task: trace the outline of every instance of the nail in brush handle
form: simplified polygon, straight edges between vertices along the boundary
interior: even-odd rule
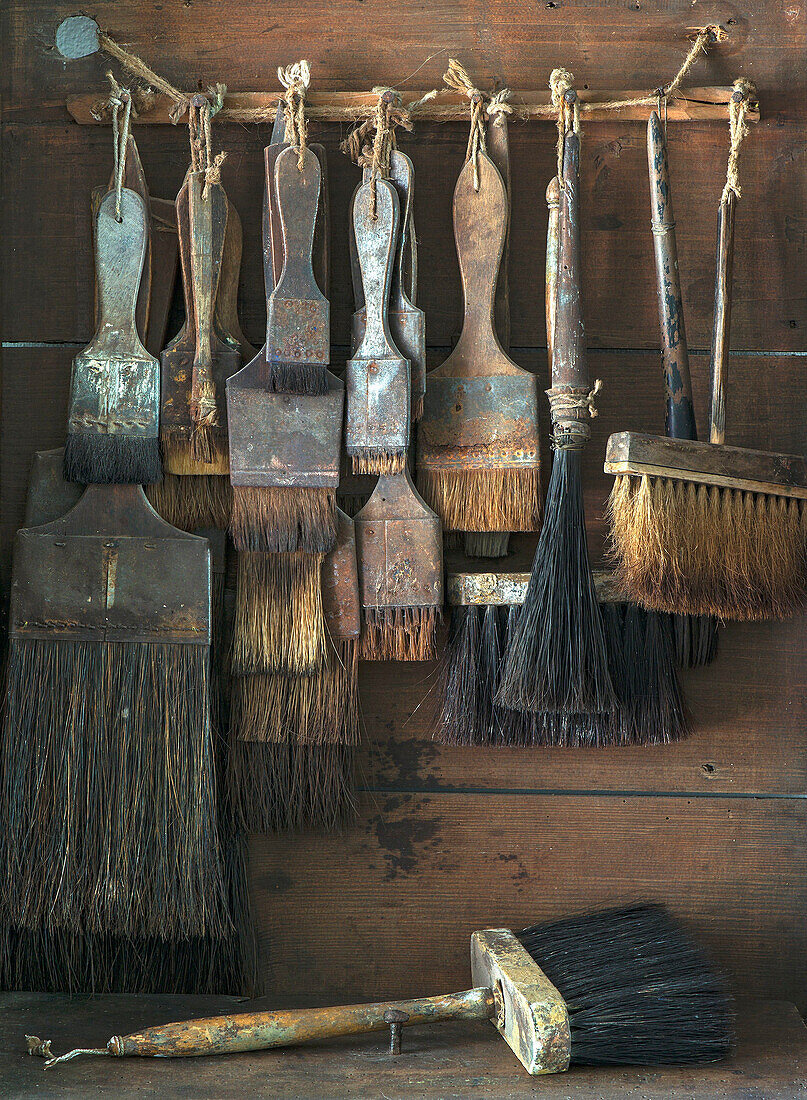
[[[194,308],[195,348],[191,402],[194,419],[199,420],[216,410],[216,396],[213,376],[212,347],[214,309],[221,269],[228,212],[226,194],[219,183],[206,183],[204,172],[191,172],[188,181],[191,273]]]
[[[710,419],[710,443],[722,445],[725,441],[725,391],[728,369],[734,246],[734,234],[736,195],[730,191],[726,199],[721,201],[718,212],[718,233],[714,313],[710,364],[712,387]]]
[[[547,187],[546,198],[548,210],[545,287],[545,307],[548,362],[551,375],[553,360],[553,351],[556,316],[559,249],[559,223],[560,191],[558,178],[554,176]]]
[[[552,371],[552,387],[558,388],[588,390],[589,386],[581,293],[579,227],[579,137],[571,132],[565,139],[563,183],[560,199],[559,254],[556,315],[554,333]]]
[[[658,114],[654,110],[649,118],[647,132],[647,150],[651,203],[651,224],[653,233],[662,361],[664,375],[666,406],[666,435],[671,438],[696,440],[697,436],[681,290],[673,208],[668,167],[666,139]]]

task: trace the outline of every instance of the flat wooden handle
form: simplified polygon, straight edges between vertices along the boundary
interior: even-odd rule
[[[563,186],[561,192],[559,231],[559,254],[556,315],[554,331],[552,374],[552,386],[588,390],[589,384],[581,294],[579,228],[579,140],[577,134],[571,133],[566,136],[564,158]]]
[[[321,299],[322,295],[316,283],[313,271],[313,252],[314,234],[320,200],[322,175],[319,160],[309,148],[305,150],[302,169],[299,165],[299,152],[289,146],[278,155],[274,170],[274,193],[283,237],[283,265],[281,274],[274,291],[275,297],[291,299]]]
[[[558,178],[554,176],[547,187],[546,198],[548,213],[545,282],[545,309],[548,362],[551,377],[553,359],[553,352],[556,317],[559,250],[559,222],[560,190]]]
[[[715,295],[710,371],[711,375],[710,443],[723,444],[725,440],[725,389],[728,373],[734,246],[734,235],[736,196],[730,191],[728,197],[719,205],[718,220]]]
[[[186,318],[185,323],[186,334],[190,334],[195,346],[195,318],[193,297],[190,242],[189,183],[189,173],[185,178],[176,199],[176,209],[178,244]]]
[[[454,233],[463,289],[464,303],[463,329],[454,355],[467,354],[469,348],[479,360],[501,352],[494,326],[494,308],[496,288],[507,230],[508,204],[506,188],[498,170],[489,156],[481,152],[478,156],[479,191],[474,189],[475,174],[473,161],[468,161],[461,171],[455,188],[453,207]]]
[[[109,1052],[120,1056],[157,1056],[168,1057],[199,1056],[270,1049],[298,1044],[309,1040],[386,1030],[392,1021],[385,1019],[386,1013],[396,1013],[403,1024],[421,1024],[453,1019],[470,1020],[485,1020],[495,1015],[495,1000],[491,989],[482,988],[449,995],[411,1000],[315,1009],[251,1013],[187,1021],[154,1027],[123,1037],[113,1037],[108,1046]]]
[[[206,183],[204,172],[190,172],[189,177],[189,205],[190,251],[196,342],[193,370],[192,404],[200,408],[203,414],[215,410],[215,390],[212,372],[212,348],[214,308],[221,270],[228,212],[228,204],[225,192],[219,183]]]
[[[508,224],[496,287],[494,310],[495,329],[502,347],[509,352],[511,323],[509,288],[509,261],[511,186],[511,177],[508,122],[506,112],[497,112],[487,126],[487,151],[498,170],[504,183],[508,201]]]
[[[651,203],[651,221],[654,245],[658,306],[666,406],[666,435],[671,438],[695,440],[697,436],[681,290],[673,210],[667,156],[666,138],[658,115],[654,110],[649,118],[647,132],[647,150]]]
[[[400,212],[398,238],[390,288],[390,311],[401,311],[412,308],[412,304],[405,289],[405,272],[410,233],[412,228],[412,216],[414,177],[412,162],[404,155],[395,152],[391,155],[390,180],[398,193]]]
[[[371,183],[363,183],[356,192],[353,203],[353,226],[366,310],[366,323],[364,336],[355,356],[356,359],[369,359],[401,358],[392,342],[388,324],[389,295],[398,234],[400,211],[398,196],[392,184],[383,179],[377,179],[375,213],[373,218]]]
[[[96,224],[96,273],[100,319],[99,332],[109,329],[134,339],[139,347],[135,322],[135,310],[146,253],[147,236],[149,228],[149,214],[143,199],[133,191],[123,187],[121,191],[121,222],[116,217],[116,195],[114,191],[107,193],[99,207]]]

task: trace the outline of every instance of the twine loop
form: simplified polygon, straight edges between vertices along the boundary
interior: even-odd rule
[[[593,388],[577,387],[552,388],[546,391],[549,399],[553,429],[550,439],[552,449],[581,449],[588,441],[592,432],[585,415],[592,419],[599,415],[594,401],[602,386],[602,380],[596,379]]]
[[[491,98],[473,84],[466,70],[458,60],[450,58],[448,69],[442,78],[446,86],[468,97],[471,111],[469,135],[465,161],[473,163],[474,173],[474,190],[478,192],[480,188],[479,163],[479,155],[486,152],[486,142],[485,123]],[[503,111],[508,105],[500,100],[496,110]]]
[[[208,90],[207,95],[198,92],[190,98],[188,108],[188,119],[191,160],[191,171],[205,173],[204,195],[209,184],[219,184],[221,177],[221,168],[227,154],[222,151],[214,156],[212,152],[212,132],[211,119],[221,108],[226,90],[224,85],[218,84]]]
[[[286,67],[278,67],[278,78],[284,89],[283,99],[284,103],[285,131],[284,142],[298,150],[298,168],[301,172],[304,165],[307,140],[307,123],[305,115],[305,99],[310,83],[310,66],[307,60],[303,59]]]
[[[513,112],[513,108],[509,101],[511,94],[511,89],[506,86],[490,96],[486,110],[487,118],[492,119],[499,115],[511,115]]]
[[[742,195],[739,180],[739,151],[741,143],[748,133],[746,115],[756,101],[756,89],[754,84],[746,78],[738,78],[733,85],[734,89],[729,106],[730,149],[727,167],[727,176],[721,199],[724,204],[732,193],[737,200]]]
[[[557,167],[557,176],[560,186],[563,187],[563,163],[566,134],[571,131],[580,132],[580,107],[579,100],[573,86],[574,77],[572,73],[562,68],[556,68],[551,72],[549,81],[552,103],[557,112],[557,141],[556,145]]]
[[[401,95],[396,89],[384,86],[373,87],[373,93],[378,95],[377,103],[365,119],[354,128],[342,143],[341,148],[358,166],[371,168],[371,215],[374,220],[377,216],[377,179],[389,177],[391,152],[397,148],[396,129],[400,127],[409,132],[414,129],[409,110],[404,107]],[[414,104],[416,108],[434,95],[430,93]]]
[[[108,101],[112,111],[113,155],[116,202],[116,219],[118,223],[122,222],[121,201],[132,112],[132,96],[130,90],[121,87],[110,71],[107,75],[112,89]],[[123,119],[122,124],[119,116],[123,109]]]

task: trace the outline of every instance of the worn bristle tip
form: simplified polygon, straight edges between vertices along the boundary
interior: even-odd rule
[[[434,606],[416,607],[377,607],[364,609],[364,627],[361,640],[360,656],[365,660],[384,661],[426,661],[435,659],[437,629],[441,616],[440,609]]]
[[[146,488],[146,496],[159,515],[169,523],[183,530],[192,531],[198,528],[213,528],[225,531],[229,526],[232,508],[232,489],[229,477],[218,475],[189,475],[181,476],[166,472],[161,482]]]
[[[230,475],[229,454],[227,434],[223,429],[215,429],[205,428],[194,431],[184,428],[161,428],[160,441],[162,451],[164,472],[181,476],[200,476],[204,475],[219,476]]]
[[[731,620],[783,619],[807,608],[807,503],[797,499],[666,478],[617,476],[608,506],[611,525],[611,552],[622,588],[631,599],[653,610]]]
[[[156,436],[149,438],[100,433],[69,433],[66,440],[64,455],[64,476],[66,481],[82,484],[153,484],[159,482],[162,476],[162,470],[159,441]]]
[[[334,489],[319,488],[255,487],[233,486],[231,533],[237,550],[270,553],[287,553],[301,551],[311,554],[329,553],[336,541],[336,493]]]
[[[328,393],[328,375],[327,368],[321,365],[295,364],[275,362],[269,362],[268,367],[268,388],[271,392],[318,396]]]
[[[123,643],[12,640],[2,758],[6,878],[3,905],[11,923],[19,928],[167,938],[223,933],[222,875],[217,843],[214,746],[210,717],[209,655],[207,647],[193,644]]]
[[[540,472],[538,468],[500,468],[447,470],[417,467],[417,487],[426,503],[439,515],[446,529],[472,532],[537,531],[541,522]]]
[[[355,818],[356,808],[353,779],[355,748],[342,745],[302,745],[286,742],[275,744],[236,739],[231,744],[228,773],[230,797],[237,822],[244,831],[261,833],[296,831],[307,828],[334,832]]]
[[[310,675],[319,669],[326,656],[325,629],[320,584],[322,556],[304,553],[272,554],[241,552],[238,556],[238,574],[233,632],[232,659],[233,674],[240,676],[258,673],[276,673],[294,675]]]
[[[510,709],[571,716],[609,714],[615,704],[600,613],[588,555],[580,470],[580,451],[560,449],[555,452],[544,519],[523,608],[508,647],[497,702]]]
[[[464,541],[464,551],[468,557],[481,558],[501,558],[507,556],[510,542],[510,532],[474,532],[465,532]]]
[[[371,475],[382,476],[401,473],[405,469],[407,459],[406,452],[397,452],[389,453],[363,449],[355,449],[348,446],[347,450],[351,461],[351,470],[354,475]]]
[[[641,1065],[714,1062],[729,1055],[734,1031],[733,1005],[724,979],[715,971],[706,955],[661,905],[641,904],[532,926],[521,932],[518,938],[564,999],[569,1015],[571,1034],[571,1060],[573,1064]]]

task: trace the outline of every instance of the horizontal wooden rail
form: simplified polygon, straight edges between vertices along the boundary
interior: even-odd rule
[[[590,92],[578,90],[584,121],[646,121],[649,111],[656,103],[656,96],[643,91]],[[729,101],[733,90],[731,86],[711,86],[683,89],[667,102],[667,121],[676,122],[726,119]],[[307,93],[306,114],[310,120],[332,122],[351,122],[364,117],[377,102],[377,95],[370,92],[321,91]],[[236,92],[225,95],[223,110],[216,116],[216,121],[247,122],[269,121],[273,116],[280,96],[280,92]],[[466,96],[447,90],[417,108],[415,119],[441,122],[467,121],[470,113]],[[549,90],[513,93],[510,102],[512,119],[554,122],[555,115]],[[74,120],[81,125],[93,125],[106,121],[103,113],[104,95],[96,93],[85,93],[67,98],[67,109]],[[135,120],[140,124],[169,124],[173,102],[168,96],[158,95],[151,108]],[[400,92],[405,106],[420,100],[426,92]],[[609,109],[601,105],[635,99],[646,99],[646,103]],[[751,122],[759,121],[759,108],[756,104],[745,117]],[[254,117],[245,117],[244,112],[254,113]]]

